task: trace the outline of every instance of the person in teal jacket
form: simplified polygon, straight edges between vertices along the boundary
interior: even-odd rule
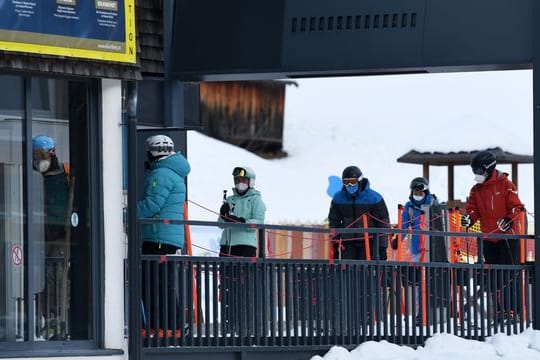
[[[254,188],[256,176],[252,169],[248,167],[235,167],[232,174],[234,182],[233,195],[226,197],[226,198],[220,209],[220,216],[218,221],[225,222],[254,223],[264,223],[266,207],[261,197],[261,193]],[[231,256],[254,257],[257,255],[257,230],[249,228],[231,227],[224,229],[221,237],[220,246],[220,256]]]
[[[174,143],[168,136],[162,135],[150,136],[146,141],[147,155],[148,160],[147,164],[150,171],[145,180],[144,187],[144,195],[137,205],[138,218],[144,218],[176,220],[184,220],[184,204],[186,196],[186,187],[184,179],[190,171],[190,166],[186,158],[178,152],[174,153]],[[142,254],[173,254],[184,248],[184,225],[155,223],[141,225],[142,235]]]
[[[184,204],[186,196],[186,187],[184,179],[190,171],[190,166],[186,158],[178,152],[174,153],[174,143],[170,137],[163,135],[157,135],[146,138],[147,161],[145,165],[150,171],[145,179],[144,186],[144,195],[137,205],[137,214],[139,219],[144,218],[163,220],[184,220]],[[162,280],[165,275],[172,279],[176,276],[173,270],[160,261],[157,272],[152,263],[144,261],[142,268],[142,287],[143,327],[149,327],[146,319],[155,326],[162,328],[167,324],[173,324],[175,320],[172,309],[176,307],[177,314],[180,310],[178,307],[179,289],[172,285],[173,281],[167,283]],[[184,247],[184,225],[159,223],[141,224],[142,254],[149,255],[168,255],[175,254]],[[168,312],[163,311],[151,312],[155,309],[168,308]],[[158,324],[154,323],[157,318]]]

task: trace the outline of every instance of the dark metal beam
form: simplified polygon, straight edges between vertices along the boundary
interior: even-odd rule
[[[534,212],[540,211],[540,118],[540,1],[534,1],[532,10],[533,24],[533,120],[533,154],[536,154],[534,161]],[[535,330],[540,330],[540,306],[537,305],[540,300],[540,282],[538,276],[540,273],[540,261],[536,258],[535,265],[534,298],[533,304],[537,304],[533,311],[533,326]],[[534,218],[535,240],[535,251],[536,257],[540,256],[540,216]]]
[[[240,80],[274,78],[390,74],[516,69],[532,67],[532,33],[531,14],[532,0],[409,0],[405,1],[389,0],[270,0],[225,2],[217,0],[178,0],[176,4],[172,48],[172,74],[177,78],[185,80]]]
[[[137,131],[136,113],[137,105],[137,82],[127,82],[127,114],[128,138],[127,148],[129,156],[128,161],[128,210],[128,250],[128,283],[130,296],[129,297],[129,359],[138,360],[141,358],[141,301],[140,278],[141,255],[140,246],[138,239],[138,226],[136,210],[137,206],[137,139],[136,131]]]

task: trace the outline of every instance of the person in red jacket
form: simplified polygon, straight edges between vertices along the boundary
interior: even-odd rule
[[[473,186],[466,204],[466,215],[461,217],[461,226],[468,228],[480,219],[481,224],[481,232],[491,234],[500,233],[502,238],[487,238],[484,242],[484,257],[485,263],[494,264],[517,264],[519,260],[519,241],[505,239],[504,234],[515,234],[514,221],[524,206],[518,196],[516,187],[508,178],[508,174],[496,170],[496,157],[493,152],[486,150],[476,153],[471,159],[471,165],[477,184]]]

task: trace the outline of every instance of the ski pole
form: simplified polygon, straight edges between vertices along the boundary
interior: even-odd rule
[[[146,329],[147,325],[147,322],[146,313],[143,301],[141,298],[141,310],[143,321],[143,325]]]

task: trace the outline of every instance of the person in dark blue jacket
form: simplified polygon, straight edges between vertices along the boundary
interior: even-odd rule
[[[371,228],[390,228],[388,209],[382,196],[370,188],[369,180],[363,177],[361,170],[356,166],[348,166],[343,171],[342,176],[343,188],[335,194],[331,203],[328,219],[330,228],[364,228],[362,215],[367,214],[367,226]],[[338,233],[333,240],[333,255],[335,259],[353,259],[366,260],[366,244],[363,230],[356,233]],[[387,260],[388,234],[369,234],[371,260]],[[376,249],[376,240],[378,236],[378,249]]]
[[[168,136],[162,135],[150,136],[146,141],[149,172],[144,183],[144,195],[137,205],[137,213],[139,218],[165,219],[172,220],[184,220],[184,204],[186,196],[186,187],[184,179],[190,171],[190,166],[186,158],[178,152],[174,153],[174,143]],[[142,254],[173,254],[184,248],[184,226],[176,224],[161,224],[145,224],[141,225],[143,242],[142,249]]]

